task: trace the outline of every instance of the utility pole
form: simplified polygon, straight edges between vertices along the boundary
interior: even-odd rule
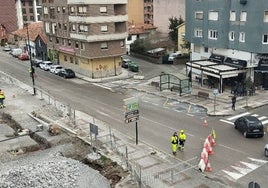
[[[27,33],[28,46],[29,50],[30,67],[30,74],[32,79],[33,89],[33,95],[36,95],[35,80],[34,76],[35,72],[34,68],[33,67],[32,57],[31,50],[29,35],[28,25],[30,24],[26,23]]]

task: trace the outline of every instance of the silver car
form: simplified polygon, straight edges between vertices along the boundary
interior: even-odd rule
[[[268,144],[266,144],[264,149],[264,153],[267,158],[268,156]]]

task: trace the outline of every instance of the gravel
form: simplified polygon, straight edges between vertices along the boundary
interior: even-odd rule
[[[27,187],[42,188],[47,188],[49,187],[58,188],[109,188],[110,186],[108,181],[97,171],[89,167],[78,161],[68,158],[61,156],[58,152],[47,153],[47,151],[39,152],[30,156],[20,157],[18,160],[5,163],[1,163],[0,178],[0,188],[23,188]]]

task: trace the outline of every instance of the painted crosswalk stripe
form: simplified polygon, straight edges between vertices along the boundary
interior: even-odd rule
[[[260,120],[262,120],[268,118],[266,116],[262,116],[262,117],[257,118]]]
[[[222,119],[220,119],[220,121],[233,125],[233,122]]]
[[[244,175],[240,173],[232,172],[225,170],[222,171],[232,178],[236,180],[244,176]]]
[[[268,161],[259,159],[252,158],[248,157],[248,159],[252,160],[251,161],[263,164],[267,163]]]
[[[260,115],[256,114],[254,114],[250,116],[258,117]]]
[[[251,113],[248,112],[244,112],[246,113],[239,114],[235,116],[233,116],[227,119],[227,120],[231,121],[230,120],[238,119],[237,118],[248,115],[249,114]]]
[[[264,125],[268,123],[268,120],[264,120],[266,121],[262,121],[263,126]]]

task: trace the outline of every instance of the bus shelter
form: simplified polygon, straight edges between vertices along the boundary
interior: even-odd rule
[[[178,91],[181,97],[182,93],[189,93],[190,91],[189,77],[186,76],[180,73],[162,73],[160,76],[160,91],[168,89],[172,91]]]

